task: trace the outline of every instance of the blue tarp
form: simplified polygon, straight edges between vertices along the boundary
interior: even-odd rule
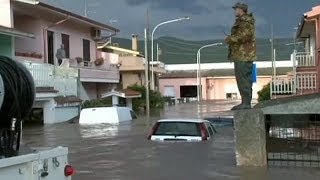
[[[257,68],[256,64],[253,64],[252,78],[253,82],[256,83],[257,81],[257,77],[258,71],[257,73]]]

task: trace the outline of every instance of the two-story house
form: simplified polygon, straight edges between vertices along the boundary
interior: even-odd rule
[[[320,6],[312,7],[312,10],[304,14],[300,23],[298,27],[296,37],[297,41],[304,42],[304,52],[299,52],[295,51],[291,56],[291,60],[293,64],[291,72],[286,76],[274,76],[272,81],[271,88],[271,94],[273,98],[277,98],[291,96],[319,93],[320,91],[320,75],[319,77],[320,69],[320,59],[319,55],[320,45],[320,34],[319,30],[320,26]]]
[[[33,39],[21,38],[15,38],[12,43],[15,45],[13,53],[15,59],[23,62],[30,71],[34,78],[37,91],[37,95],[35,104],[35,108],[43,108],[44,123],[54,123],[68,120],[78,115],[81,100],[98,99],[102,93],[105,93],[116,87],[119,82],[119,70],[116,65],[111,64],[109,59],[102,59],[97,50],[97,42],[107,40],[107,37],[101,37],[102,31],[109,31],[114,36],[119,30],[115,28],[71,12],[34,0],[28,0],[28,3],[24,3],[18,0],[10,0],[12,25],[15,29],[31,33],[34,37]],[[56,55],[57,51],[63,43],[65,54],[62,64],[59,64]]]
[[[127,87],[135,84],[140,85],[145,85],[145,70],[146,66],[145,65],[146,61],[143,54],[139,53],[138,44],[139,40],[137,35],[132,35],[132,48],[130,49],[121,48],[121,43],[120,45],[116,44],[107,44],[99,46],[98,48],[105,53],[109,54],[118,55],[118,64],[120,72],[120,87],[117,89],[126,89]],[[160,76],[166,72],[165,67],[163,63],[159,62],[154,67],[154,71],[155,85],[156,89],[159,89],[159,85],[158,80]],[[150,68],[151,71],[151,65]]]

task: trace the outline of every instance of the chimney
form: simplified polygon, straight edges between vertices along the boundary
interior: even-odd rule
[[[132,50],[137,51],[138,51],[138,35],[134,34],[132,36]]]

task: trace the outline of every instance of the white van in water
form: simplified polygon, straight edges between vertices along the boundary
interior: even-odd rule
[[[119,123],[131,121],[136,118],[135,114],[131,108],[125,107],[118,107],[114,106],[116,107],[105,107],[89,108],[81,110],[79,122],[81,124],[98,124],[102,123],[115,124],[119,124]]]

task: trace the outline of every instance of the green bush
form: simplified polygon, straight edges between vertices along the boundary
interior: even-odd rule
[[[141,98],[137,98],[133,99],[133,108],[134,110],[145,109],[146,105],[146,87],[135,84],[135,85],[130,86],[127,88],[141,93]],[[150,105],[150,109],[160,109],[164,107],[165,100],[162,96],[160,92],[158,92],[150,90],[149,93]]]
[[[263,87],[258,93],[258,100],[259,102],[263,101],[270,100],[271,96],[270,98],[270,83],[269,83]]]
[[[133,85],[127,88],[141,93],[141,98],[134,98],[132,101],[133,108],[135,111],[144,110],[145,110],[146,106],[146,87],[137,85]],[[153,110],[157,109],[161,109],[164,107],[165,99],[159,92],[151,91],[150,89],[150,109]],[[91,100],[85,101],[82,105],[82,109],[86,108],[101,107],[108,107],[112,106],[112,98],[110,97],[108,98],[101,99],[95,100]],[[125,106],[126,102],[124,98],[119,98],[119,105],[121,106]]]

